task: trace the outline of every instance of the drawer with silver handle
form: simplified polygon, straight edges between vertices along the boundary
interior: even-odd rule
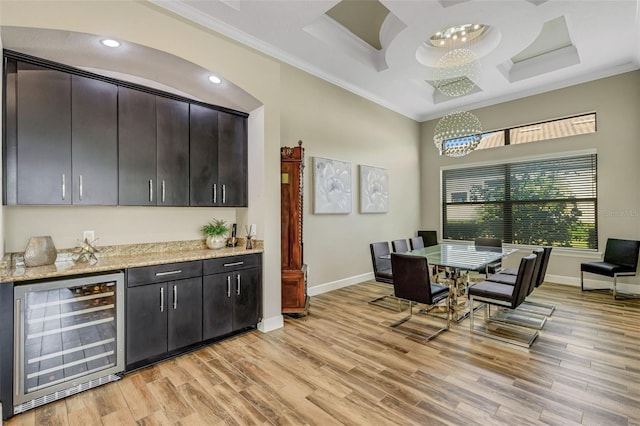
[[[127,271],[127,287],[131,287],[153,283],[171,281],[202,276],[202,261],[190,261],[188,262],[183,262],[167,264],[129,268]]]
[[[231,256],[205,260],[203,267],[203,274],[208,275],[249,268],[260,266],[260,254],[246,254],[248,255]]]

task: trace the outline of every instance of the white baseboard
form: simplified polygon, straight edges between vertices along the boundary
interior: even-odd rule
[[[307,291],[309,296],[313,296],[328,292],[334,290],[346,287],[366,281],[374,279],[374,276],[373,272],[363,274],[331,282],[314,286],[313,287],[309,287]]]
[[[264,318],[258,325],[258,330],[259,330],[265,333],[278,329],[282,328],[284,325],[284,319],[282,315],[278,315],[268,318]]]
[[[366,281],[374,279],[374,275],[371,271],[370,273],[363,274],[327,283],[314,286],[308,289],[308,295],[311,296],[319,295],[330,291],[346,287]],[[547,274],[545,278],[545,282],[554,283],[578,287],[580,286],[580,277],[569,276],[551,275]],[[584,278],[585,288],[612,288],[612,280],[602,280],[590,279]],[[623,292],[636,293],[640,293],[639,285],[624,283],[618,280],[618,290]]]

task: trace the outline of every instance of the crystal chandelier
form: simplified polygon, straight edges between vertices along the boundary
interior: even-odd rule
[[[470,44],[477,42],[484,36],[489,27],[482,24],[464,24],[447,28],[432,35],[429,40],[432,46],[448,50],[438,61],[435,68],[433,79],[435,88],[448,97],[457,97],[465,95],[471,92],[479,78],[481,69],[478,56],[468,48]],[[455,157],[467,155],[479,145],[481,140],[482,127],[478,118],[471,113],[463,111],[456,111],[445,116],[437,123],[434,136],[434,142],[440,154]]]
[[[438,60],[434,74],[434,84],[436,88],[449,97],[455,97],[465,95],[472,91],[475,86],[474,82],[479,79],[481,68],[479,60],[476,54],[469,49],[463,48],[458,48],[448,52]]]
[[[481,140],[482,127],[480,121],[474,114],[464,111],[456,111],[446,115],[436,124],[434,135],[434,143],[439,151],[440,155],[446,155],[452,157],[458,157],[466,155],[475,149],[479,144]]]

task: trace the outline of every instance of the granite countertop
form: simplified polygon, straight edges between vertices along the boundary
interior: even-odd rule
[[[33,267],[25,267],[20,253],[7,254],[3,260],[0,275],[0,282],[15,282],[104,272],[136,267],[207,259],[263,252],[263,246],[261,241],[254,241],[254,249],[246,249],[243,239],[239,241],[238,246],[233,248],[207,249],[202,240],[162,243],[153,243],[98,247],[98,261],[75,263],[73,259],[77,258],[71,250],[60,250],[55,264]]]

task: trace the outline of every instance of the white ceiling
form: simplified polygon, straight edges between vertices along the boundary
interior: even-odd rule
[[[382,27],[380,42],[382,49],[377,50],[325,14],[341,0],[228,0],[214,1],[192,0],[151,0],[156,4],[184,17],[418,121],[432,119],[461,108],[468,110],[564,87],[640,68],[640,0],[377,0],[390,11]],[[487,36],[470,48],[478,55],[481,65],[481,74],[474,82],[477,87],[469,94],[455,98],[444,96],[429,83],[433,78],[434,66],[442,52],[424,45],[429,36],[449,26],[478,23],[491,26]]]

